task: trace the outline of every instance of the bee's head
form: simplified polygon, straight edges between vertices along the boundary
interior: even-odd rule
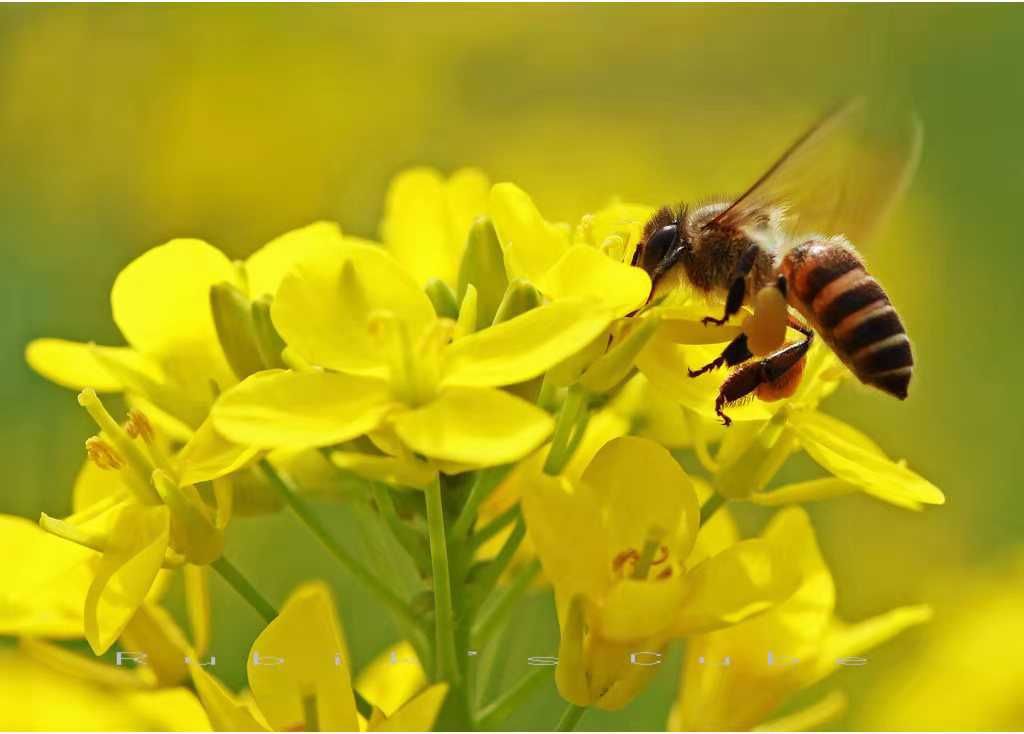
[[[651,277],[652,281],[657,281],[659,277],[680,260],[689,248],[689,242],[685,230],[685,213],[673,212],[667,209],[662,209],[654,216],[645,229],[643,239],[633,255],[632,265],[643,268]]]

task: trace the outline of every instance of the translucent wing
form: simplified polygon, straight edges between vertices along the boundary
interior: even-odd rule
[[[859,248],[869,241],[908,186],[917,166],[922,142],[921,124],[913,115],[883,117],[878,110],[870,110],[864,99],[855,99],[840,106],[825,116],[802,134],[763,175],[725,210],[705,225],[743,225],[753,213],[781,206],[785,212],[784,229],[794,238],[811,233],[844,234]]]

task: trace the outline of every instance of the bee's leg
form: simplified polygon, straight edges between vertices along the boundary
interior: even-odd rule
[[[730,317],[739,312],[745,299],[746,293],[746,279],[752,270],[760,249],[759,245],[751,245],[741,256],[734,271],[733,278],[726,300],[724,315],[720,319],[709,316],[702,319],[704,325],[714,324],[720,326],[726,323]]]
[[[725,426],[729,426],[732,422],[724,412],[723,408],[749,395],[763,385],[778,381],[801,362],[807,353],[813,338],[813,332],[794,320],[793,327],[802,333],[805,338],[801,341],[786,345],[759,360],[742,365],[729,376],[722,385],[715,403],[716,414],[722,419]]]
[[[696,370],[688,369],[689,377],[694,378],[724,365],[735,366],[747,361],[753,356],[748,347],[746,334],[741,333],[728,344],[719,357],[711,362]]]

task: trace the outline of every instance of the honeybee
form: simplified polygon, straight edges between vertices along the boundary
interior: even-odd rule
[[[713,362],[689,371],[691,378],[725,366],[735,368],[723,382],[714,409],[727,427],[731,421],[723,409],[753,395],[767,402],[791,396],[799,384],[808,351],[816,332],[860,381],[901,399],[906,399],[914,362],[910,342],[900,317],[882,286],[870,274],[852,242],[865,243],[909,184],[919,159],[922,129],[916,118],[880,134],[871,132],[865,101],[854,99],[826,115],[799,137],[755,183],[734,200],[660,208],[647,223],[631,261],[652,277],[651,299],[683,278],[697,291],[725,301],[722,317],[705,316],[703,324],[723,325],[745,305],[753,311],[742,324],[742,331]],[[795,330],[801,338],[787,344],[787,327]]]

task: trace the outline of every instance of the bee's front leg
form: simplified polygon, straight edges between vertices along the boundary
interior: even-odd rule
[[[719,319],[709,316],[702,318],[702,324],[707,325],[712,324],[721,326],[727,322],[729,318],[739,312],[746,297],[746,280],[753,268],[760,249],[759,245],[751,245],[745,250],[737,263],[727,297],[723,317]]]
[[[746,334],[741,333],[728,344],[719,357],[707,364],[696,370],[688,369],[689,377],[694,378],[725,365],[732,367],[743,363],[750,359],[753,355],[749,349]]]

